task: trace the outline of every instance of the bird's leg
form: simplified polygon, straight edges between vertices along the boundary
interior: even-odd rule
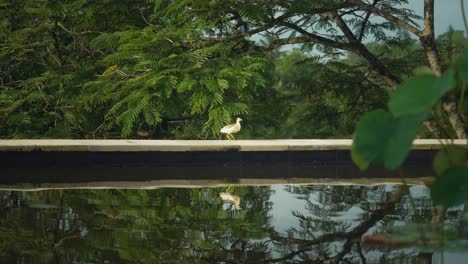
[[[230,186],[227,186],[226,191],[228,193],[232,193],[234,188],[232,185],[228,185]]]
[[[227,134],[227,138],[230,140],[232,140],[232,134]]]
[[[230,134],[232,138],[232,140],[235,140],[235,138],[233,134]]]

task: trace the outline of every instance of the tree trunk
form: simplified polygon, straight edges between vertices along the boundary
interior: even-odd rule
[[[457,138],[462,139],[463,139],[467,138],[467,134],[465,130],[464,123],[457,111],[456,103],[454,102],[446,102],[444,103],[443,104],[443,108],[444,110],[447,114],[450,122],[456,134]]]
[[[384,14],[372,6],[366,9],[384,17],[393,21],[394,19],[396,24],[401,25],[418,36],[429,62],[430,67],[437,76],[441,76],[443,72],[440,56],[435,39],[434,30],[434,0],[424,0],[424,30],[420,31],[395,17],[390,14]],[[353,33],[337,11],[328,13],[342,31],[352,46],[349,50],[359,55],[365,59],[373,70],[379,73],[394,90],[400,82],[400,79],[389,71],[386,66],[381,63],[360,41]],[[457,137],[461,139],[467,138],[463,119],[459,115],[456,110],[456,102],[444,102],[443,108],[448,117]],[[440,133],[436,127],[427,120],[424,124],[434,136],[438,137]],[[367,6],[358,0],[358,5],[363,6]]]
[[[433,71],[437,76],[441,76],[443,72],[440,56],[437,47],[435,39],[434,30],[434,0],[424,0],[424,29],[422,33],[419,37],[419,39],[424,49],[430,66]],[[462,119],[456,111],[457,107],[455,102],[443,102],[443,108],[448,117],[451,124],[456,134],[457,138],[462,139],[468,138],[464,127],[464,123]]]
[[[443,71],[441,65],[441,61],[440,57],[435,40],[434,29],[434,0],[424,0],[424,29],[421,35],[419,35],[419,39],[426,53],[430,66],[436,75],[441,76]]]
[[[441,66],[441,62],[439,54],[435,40],[434,35],[424,35],[419,37],[419,39],[424,49],[430,66],[433,71],[437,76],[441,76],[443,71]]]
[[[442,76],[443,69],[434,34],[434,0],[424,0],[424,29],[420,30],[395,16],[379,9],[373,5],[368,4],[359,0],[353,0],[352,2],[363,10],[370,12],[382,17],[398,26],[411,32],[417,36],[426,54],[430,67],[437,76]],[[364,57],[373,69],[383,76],[383,77],[394,90],[399,83],[399,79],[387,70],[385,66],[380,63],[377,58],[364,47],[355,37],[351,31],[335,11],[335,20],[337,24],[351,43],[358,43],[352,51]],[[465,129],[464,121],[456,110],[457,107],[455,102],[443,103],[443,108],[458,138],[463,139],[468,137]],[[423,123],[435,137],[439,136],[441,131],[437,131],[437,127],[427,121]]]

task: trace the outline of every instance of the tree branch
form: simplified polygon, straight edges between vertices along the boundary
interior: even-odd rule
[[[321,14],[334,11],[341,9],[350,8],[354,7],[357,5],[351,0],[350,0],[342,3],[333,5],[334,4],[329,3],[325,4],[318,4],[323,6],[316,7],[312,7],[309,11],[308,13],[311,14]]]
[[[290,259],[299,254],[310,250],[311,246],[323,243],[336,241],[338,240],[347,239],[342,251],[337,255],[332,258],[332,262],[340,258],[340,259],[349,252],[353,243],[353,239],[360,237],[364,234],[394,208],[395,203],[399,202],[406,191],[403,186],[399,186],[391,196],[389,200],[379,209],[374,211],[369,218],[348,232],[342,232],[323,235],[316,239],[312,240],[289,238],[283,238],[275,231],[269,236],[274,240],[285,242],[293,242],[300,245],[301,249],[292,252],[280,258],[275,259],[271,259],[267,262],[281,262]]]
[[[231,37],[221,38],[207,38],[207,40],[222,42],[226,42],[232,40],[239,39],[251,36],[261,32],[272,28],[277,25],[282,25],[294,30],[295,30],[308,38],[306,40],[298,38],[289,38],[284,40],[278,41],[273,45],[265,49],[271,50],[283,45],[291,44],[304,43],[313,41],[323,45],[345,50],[349,50],[347,44],[332,40],[309,32],[292,23],[285,21],[286,19],[291,17],[295,15],[294,13],[284,13],[284,14],[270,20],[266,22],[266,24],[249,31],[245,32],[236,31],[238,33]],[[319,14],[339,10],[337,9],[348,8],[355,6],[351,1],[347,1],[336,6],[317,7],[313,7],[309,10],[308,14]]]
[[[362,242],[357,242],[356,244],[358,253],[361,260],[361,264],[367,264],[367,262],[365,257],[362,252],[361,243]]]
[[[331,18],[335,20],[335,22],[337,25],[341,30],[350,43],[356,44],[359,42],[357,38],[356,38],[354,34],[343,19],[341,15],[336,11],[331,13]]]
[[[362,42],[362,39],[365,33],[365,29],[367,25],[369,19],[372,13],[373,12],[367,11],[367,13],[362,23],[358,37],[358,41],[361,42]],[[375,7],[375,5],[381,0],[374,0],[372,4],[373,7]]]
[[[168,122],[177,122],[191,120],[195,118],[195,116],[193,115],[188,115],[188,116],[172,117],[174,118],[166,117],[162,117],[163,121]]]
[[[139,10],[142,18],[146,24],[150,26],[153,25],[153,24],[148,21],[145,17],[143,13],[143,10],[139,9],[141,10]]]
[[[336,255],[330,259],[330,263],[333,264],[335,264],[340,263],[344,256],[350,252],[354,243],[352,238],[348,238],[343,246],[343,249]]]
[[[294,30],[303,35],[308,41],[306,42],[316,42],[316,43],[335,48],[345,50],[352,51],[352,46],[348,43],[341,42],[330,39],[311,33],[292,23],[288,22],[281,22],[277,23],[279,24]]]
[[[65,31],[71,34],[76,35],[90,34],[94,33],[97,34],[101,34],[104,32],[94,31],[88,31],[90,30],[81,32],[75,32],[69,29],[68,29],[59,22],[58,21],[57,26],[61,28]]]
[[[267,23],[254,29],[246,32],[242,32],[238,30],[234,31],[237,33],[232,36],[223,38],[206,38],[207,40],[220,41],[227,41],[225,42],[232,40],[240,39],[254,35],[263,31],[270,29],[276,25],[281,21],[292,16],[294,14],[288,13],[284,13],[286,14],[281,15],[266,22]]]
[[[61,23],[56,21],[54,27],[53,32],[52,30],[51,34],[54,40],[54,47],[57,55],[59,66],[60,64],[61,71],[63,71],[64,62],[61,49],[60,47],[60,43],[57,32],[57,27]]]
[[[353,4],[354,4],[360,8],[360,9],[365,10],[382,17],[395,24],[409,31],[418,36],[422,34],[421,30],[411,25],[397,17],[390,14],[372,5],[368,4],[365,3],[360,0],[351,0]]]
[[[348,238],[350,233],[348,232],[339,232],[330,234],[326,234],[319,237],[313,240],[300,239],[296,238],[282,237],[278,232],[274,231],[270,234],[270,236],[273,240],[283,242],[281,243],[294,244],[301,245],[309,247],[315,245],[329,242],[333,242],[338,240],[342,240]]]
[[[78,232],[74,234],[66,237],[64,237],[58,241],[58,242],[54,244],[54,250],[61,246],[66,240],[68,240],[78,238],[82,239],[83,238],[79,232]]]
[[[346,23],[338,13],[339,12],[333,12],[331,15],[337,25],[341,30],[351,44],[352,48],[349,50],[358,54],[364,58],[368,63],[372,69],[376,71],[383,76],[385,80],[389,85],[395,89],[400,81],[400,79],[392,73],[368,50],[366,46],[359,41],[351,30]]]
[[[243,33],[243,36],[251,36],[271,28],[284,20],[294,15],[293,13],[284,13],[284,14],[270,20],[266,25],[258,27],[255,29],[248,32]]]
[[[255,45],[254,47],[257,49],[265,51],[270,51],[280,47],[284,45],[293,44],[299,44],[306,43],[310,42],[310,39],[306,37],[301,37],[289,38],[279,39],[275,40],[268,45],[266,46],[261,46]]]

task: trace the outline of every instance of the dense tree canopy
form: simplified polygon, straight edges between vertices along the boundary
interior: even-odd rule
[[[273,138],[350,137],[359,118],[363,113],[382,106],[390,91],[419,67],[427,66],[438,75],[463,49],[452,40],[460,37],[459,33],[450,31],[436,41],[434,34],[433,1],[426,0],[424,18],[403,7],[407,1],[396,0],[276,1],[125,1],[105,1],[95,2],[71,1],[0,1],[0,138],[117,138],[122,137],[143,138],[219,138],[219,128],[241,115],[245,121],[240,138]],[[442,104],[451,133],[464,138],[464,125],[453,101],[448,100]],[[427,128],[434,133],[441,132],[440,125],[427,122]]]

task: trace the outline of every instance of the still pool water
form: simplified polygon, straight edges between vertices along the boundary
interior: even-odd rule
[[[395,196],[397,185],[383,185],[373,186],[303,185],[245,186],[231,186],[215,188],[166,188],[151,190],[106,189],[102,190],[55,190],[31,192],[0,191],[0,263],[368,263],[467,263],[466,225],[460,224],[461,219],[466,219],[467,207],[463,206],[448,209],[444,222],[449,229],[436,231],[426,226],[415,223],[431,222],[433,207],[428,188],[421,186],[412,186],[409,193]],[[395,248],[384,247],[364,241],[367,236],[384,233],[405,241],[421,239],[431,241],[434,232],[440,235],[436,244],[442,244],[443,251],[415,245]],[[446,240],[457,236],[455,242]]]

